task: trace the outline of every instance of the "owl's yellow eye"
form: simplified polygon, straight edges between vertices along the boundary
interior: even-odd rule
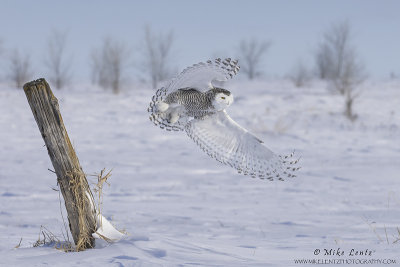
[[[225,97],[221,97],[221,99],[225,99]]]

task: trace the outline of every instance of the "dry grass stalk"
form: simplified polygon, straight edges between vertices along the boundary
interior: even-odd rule
[[[375,234],[381,243],[382,242],[386,241],[387,244],[393,243],[394,244],[398,243],[400,240],[400,228],[398,227],[395,229],[397,230],[396,235],[392,235],[393,239],[394,239],[393,242],[390,240],[387,232],[387,228],[385,224],[383,225],[383,229],[385,233],[385,239],[380,236],[382,235],[378,234],[376,227],[376,223],[374,222],[369,223],[365,217],[364,220],[370,228]]]
[[[102,239],[109,243],[113,243],[113,240],[110,239],[103,235],[99,233],[96,234]]]
[[[99,225],[96,226],[98,230],[103,224],[102,218],[103,218],[102,214],[103,192],[104,184],[111,185],[108,181],[112,174],[111,175],[112,170],[111,170],[107,172],[105,168],[101,170],[99,174],[91,175],[96,177],[98,182],[94,184],[94,186],[93,191],[96,193],[97,197],[97,205],[96,214],[100,220]],[[116,241],[114,240],[113,240],[103,235],[97,231],[95,233],[102,239],[109,243],[112,243]],[[125,235],[129,234],[124,230],[114,229]]]
[[[59,206],[62,219],[64,227],[65,232],[67,237],[66,238],[63,232],[62,231],[63,236],[66,241],[70,243],[69,233],[67,225],[65,220],[64,215],[62,211],[61,193],[61,191],[60,190],[56,190],[54,191],[58,191],[59,195]]]
[[[383,241],[382,237],[378,234],[376,228],[376,223],[374,222],[369,223],[371,222],[367,222],[369,221],[365,218],[363,218],[365,222],[375,234],[379,240],[380,241],[382,242]]]
[[[90,238],[91,234],[96,229],[90,229],[88,224],[89,218],[88,220],[87,215],[91,213],[86,210],[86,207],[90,207],[92,205],[89,203],[94,203],[92,194],[86,182],[85,183],[86,177],[82,171],[75,171],[67,174],[69,177],[69,186],[74,196],[76,206],[78,211],[79,229],[79,237],[78,241],[76,245],[76,251],[82,251],[89,247],[92,247]],[[91,199],[88,198],[90,195]]]
[[[98,215],[102,214],[101,210],[101,206],[103,202],[103,187],[105,182],[109,187],[110,185],[107,181],[108,178],[111,177],[111,169],[107,174],[104,167],[99,174],[95,175],[97,178],[97,184],[96,182],[94,189],[93,187],[94,192],[98,195],[97,208],[97,213]],[[100,224],[102,224],[102,218],[100,215]],[[100,227],[98,224],[97,228]]]
[[[70,252],[75,251],[72,243],[68,241],[64,241],[64,242],[60,241],[59,238],[50,231],[45,227],[42,225],[40,229],[38,240],[33,244],[33,247],[43,246],[44,245],[48,246],[52,246],[57,249],[66,252]],[[20,245],[19,243],[18,248]]]
[[[19,248],[21,246],[22,238],[21,236],[21,238],[18,245],[17,245],[13,248]]]
[[[395,241],[392,243],[396,243],[400,241],[400,230],[398,226],[397,228],[397,232],[398,236],[396,238],[395,236]]]

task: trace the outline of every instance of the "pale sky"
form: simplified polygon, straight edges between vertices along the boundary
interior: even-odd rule
[[[173,64],[178,69],[217,56],[235,56],[235,49],[243,38],[255,38],[261,41],[271,41],[272,45],[264,58],[264,69],[267,77],[283,76],[288,73],[296,61],[302,59],[312,68],[313,59],[312,55],[321,35],[331,24],[348,19],[354,31],[354,42],[370,76],[375,79],[386,79],[392,71],[400,75],[400,1],[390,0],[297,0],[255,1],[219,0],[185,1],[181,0],[167,1],[156,0],[138,1],[102,1],[8,0],[2,0],[0,4],[0,37],[6,50],[17,48],[26,53],[30,53],[34,63],[36,76],[45,76],[43,58],[45,54],[46,40],[52,29],[68,31],[67,53],[72,55],[74,79],[90,80],[89,57],[91,50],[99,45],[104,37],[109,36],[125,43],[133,49],[133,62],[139,66],[141,59],[139,47],[142,39],[145,25],[150,25],[155,32],[167,32],[172,30],[175,36]],[[4,53],[0,60],[3,74],[7,71]],[[132,70],[132,76],[136,75]]]

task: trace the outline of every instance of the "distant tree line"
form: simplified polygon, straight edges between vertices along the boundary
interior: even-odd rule
[[[353,109],[354,102],[360,95],[360,85],[367,77],[365,67],[357,53],[356,47],[352,44],[353,34],[350,24],[346,21],[332,25],[326,29],[314,51],[314,70],[309,69],[302,60],[298,60],[287,77],[298,87],[307,86],[312,78],[316,78],[327,81],[329,91],[342,95],[345,101],[345,115],[351,120],[357,119]],[[129,69],[133,67],[132,58],[132,50],[126,44],[111,38],[104,38],[98,47],[93,48],[90,57],[91,81],[104,89],[110,89],[115,93],[119,93],[129,77]],[[139,49],[142,61],[137,64],[139,68],[153,88],[157,88],[161,82],[173,76],[172,65],[172,54],[175,41],[175,37],[172,31],[165,33],[155,33],[149,26],[145,26],[142,41]],[[55,88],[60,89],[64,88],[72,82],[72,60],[67,48],[68,40],[67,32],[54,30],[48,37],[44,62],[47,72],[48,78]],[[236,56],[239,60],[242,74],[249,80],[258,79],[264,75],[265,68],[263,64],[272,42],[254,39],[242,39],[236,49]],[[33,70],[29,54],[21,52],[17,49],[6,51],[0,39],[0,59],[8,64],[6,76],[0,78],[10,81],[18,88],[22,87],[24,83],[32,79]]]

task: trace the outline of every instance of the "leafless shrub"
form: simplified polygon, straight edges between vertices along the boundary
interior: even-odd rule
[[[122,43],[116,41],[110,38],[105,38],[101,47],[92,51],[91,58],[92,82],[97,84],[103,88],[107,89],[111,88],[114,93],[119,93],[121,89],[122,85],[125,80],[126,71],[130,64],[131,57],[131,53],[129,49]]]
[[[19,51],[16,49],[11,52],[11,53],[9,57],[9,77],[16,87],[17,88],[22,88],[23,85],[32,78],[31,62],[28,54],[21,55]]]
[[[329,88],[343,95],[345,99],[345,113],[346,117],[353,121],[358,117],[353,112],[353,105],[355,100],[360,94],[359,86],[367,77],[364,66],[359,59],[358,55],[355,48],[351,43],[352,35],[350,24],[347,21],[334,25],[329,29],[325,33],[316,54],[317,69],[320,58],[323,58],[324,65],[324,69],[320,69],[320,73],[324,72],[324,77],[330,84]]]
[[[330,62],[331,60],[330,55],[330,51],[328,45],[325,43],[320,43],[315,54],[315,60],[317,77],[324,80],[328,78],[332,62]]]
[[[67,40],[67,34],[68,33],[54,30],[48,39],[47,43],[45,60],[45,64],[49,72],[49,79],[54,85],[58,89],[60,89],[67,85],[67,84],[71,79],[70,66],[71,68],[71,57],[67,57],[65,52]]]
[[[399,79],[400,76],[398,75],[396,75],[396,73],[392,71],[393,72],[390,72],[389,76],[390,80],[394,80]]]
[[[261,42],[255,39],[251,40],[242,40],[239,47],[239,59],[241,67],[241,71],[251,80],[256,78],[262,75],[262,59],[265,54],[270,46],[270,42]]]
[[[0,66],[1,68],[5,67],[3,65],[3,51],[4,53],[3,46],[3,41],[4,40],[0,39]],[[0,80],[2,80],[4,78],[2,74],[0,74]]]
[[[148,75],[152,85],[153,89],[157,88],[159,82],[164,80],[170,77],[171,73],[171,69],[169,61],[171,56],[174,40],[174,36],[172,31],[165,34],[156,34],[151,30],[150,26],[146,26],[144,30],[144,38],[143,49],[144,49],[143,58],[144,62],[142,70]]]
[[[302,87],[306,86],[309,82],[311,78],[310,72],[301,60],[299,60],[295,65],[290,74],[289,75],[289,79],[293,82],[296,87]]]

